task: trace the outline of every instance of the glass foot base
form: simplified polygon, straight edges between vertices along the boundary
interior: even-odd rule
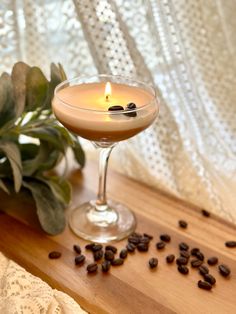
[[[96,205],[96,201],[91,201],[86,203],[85,203],[71,211],[69,218],[69,225],[74,233],[82,238],[95,242],[102,243],[106,243],[111,241],[120,240],[124,238],[134,231],[136,227],[136,219],[134,215],[127,207],[122,204],[118,203],[114,201],[108,201],[107,205]]]

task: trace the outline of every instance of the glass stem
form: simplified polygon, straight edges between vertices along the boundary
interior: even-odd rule
[[[98,192],[96,204],[97,205],[96,208],[98,211],[102,211],[106,210],[107,205],[106,194],[106,183],[107,175],[108,161],[112,150],[114,146],[110,146],[112,147],[102,148],[100,148],[99,161],[99,179]]]

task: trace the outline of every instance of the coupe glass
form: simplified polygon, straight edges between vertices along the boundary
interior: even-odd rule
[[[55,90],[54,99],[52,105],[54,113],[58,120],[70,131],[84,138],[89,140],[100,150],[99,167],[99,179],[97,199],[89,201],[72,210],[69,214],[69,224],[74,233],[83,238],[91,241],[103,243],[121,239],[127,236],[136,229],[136,220],[132,211],[123,204],[113,200],[107,200],[106,193],[106,179],[109,156],[113,148],[118,142],[132,137],[145,129],[152,124],[158,114],[159,108],[159,103],[156,97],[154,89],[150,86],[146,84],[127,77],[107,75],[97,75],[90,77],[80,77],[62,82]],[[106,82],[110,82],[114,89],[119,90],[119,86],[124,86],[134,91],[141,91],[149,95],[148,102],[140,105],[132,109],[113,111],[97,108],[92,103],[90,108],[81,106],[82,100],[78,97],[78,103],[72,101],[77,86],[84,84],[104,83],[104,87]],[[64,97],[66,88],[66,93],[71,97]],[[119,195],[119,191],[117,191],[117,199]]]

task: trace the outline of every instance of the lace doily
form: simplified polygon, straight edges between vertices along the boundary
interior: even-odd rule
[[[39,278],[32,275],[13,261],[8,259],[0,252],[0,313],[3,314],[66,314],[83,314],[88,313],[83,310],[80,307],[71,297],[64,293],[53,289]]]

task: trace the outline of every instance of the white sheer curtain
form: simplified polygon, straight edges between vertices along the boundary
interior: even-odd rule
[[[210,210],[236,223],[236,35],[236,21],[235,17],[236,5],[235,0],[99,0],[47,0],[2,0],[0,6],[0,36],[1,58],[0,71],[8,70],[16,60],[22,59],[28,63],[42,66],[46,71],[51,61],[63,63],[69,78],[79,74],[109,73],[135,76],[142,80],[148,81],[156,86],[161,102],[160,117],[153,126],[143,133],[118,147],[119,152],[113,156],[119,168],[133,177],[165,190]]]

